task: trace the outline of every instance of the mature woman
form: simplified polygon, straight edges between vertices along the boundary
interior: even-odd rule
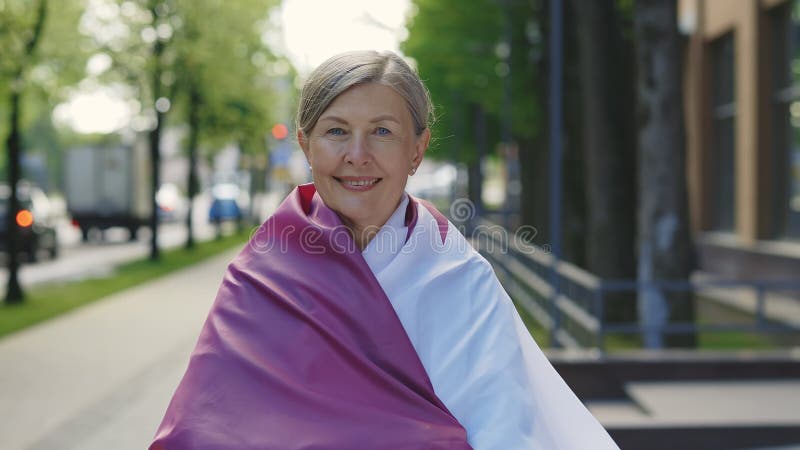
[[[402,59],[393,53],[353,52],[332,57],[312,73],[302,91],[298,119],[298,140],[311,166],[314,182],[295,189],[261,228],[229,268],[184,376],[150,449],[329,449],[479,449],[616,449],[613,441],[563,382],[531,338],[488,263],[472,249],[454,227],[433,207],[404,193],[407,180],[421,162],[429,142],[430,99],[420,79]]]

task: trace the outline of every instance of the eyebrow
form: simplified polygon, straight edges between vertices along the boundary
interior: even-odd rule
[[[347,124],[348,122],[344,119],[337,116],[331,115],[326,115],[319,118],[318,121],[329,120],[341,123],[343,124]]]
[[[376,117],[371,120],[371,123],[374,123],[382,121],[392,121],[398,123],[400,123],[400,121],[392,115],[390,114],[385,114]]]
[[[374,117],[369,123],[376,123],[382,121],[391,121],[395,122],[399,124],[400,122],[396,117],[390,114],[385,114]],[[344,124],[348,124],[349,122],[343,118],[335,115],[325,115],[320,117],[319,121],[328,120]]]

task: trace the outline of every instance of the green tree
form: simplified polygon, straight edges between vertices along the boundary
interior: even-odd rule
[[[434,100],[438,118],[433,129],[435,149],[445,154],[439,156],[467,163],[469,170],[469,198],[480,207],[480,161],[487,152],[487,142],[495,140],[496,133],[489,133],[487,128],[499,111],[502,94],[497,68],[501,61],[496,52],[503,29],[503,15],[498,3],[488,0],[480,0],[472,3],[469,8],[464,8],[462,3],[455,0],[417,0],[412,3],[416,11],[409,24],[409,37],[402,45],[403,51],[416,60],[420,74],[426,83]]]
[[[91,13],[91,33],[97,53],[108,55],[112,61],[111,69],[104,73],[99,82],[120,84],[128,87],[141,105],[139,115],[135,120],[140,123],[135,126],[137,132],[146,131],[146,137],[150,151],[150,195],[151,213],[149,223],[151,231],[150,260],[157,260],[161,256],[158,244],[158,211],[155,195],[160,185],[160,151],[161,135],[170,106],[170,98],[176,81],[170,67],[174,59],[171,43],[175,28],[181,24],[176,12],[175,0],[107,0],[96,2]]]
[[[187,186],[190,199],[196,194],[198,185],[195,166],[201,146],[213,147],[234,141],[247,151],[263,150],[263,143],[269,121],[270,81],[263,66],[275,59],[261,38],[267,15],[276,0],[244,0],[235,2],[172,0],[127,0],[118,2],[120,13],[110,21],[123,26],[129,31],[105,40],[98,38],[102,50],[112,56],[115,64],[107,79],[122,82],[132,87],[143,107],[144,116],[149,122],[148,138],[151,151],[153,204],[151,258],[158,258],[155,193],[160,184],[159,167],[161,131],[166,124],[187,124],[189,132],[187,145],[190,167]],[[190,213],[188,217],[189,235],[187,246],[194,245]]]
[[[70,0],[55,2],[38,0],[32,8],[30,2],[21,0],[0,1],[0,46],[3,56],[0,60],[0,97],[7,101],[7,108],[0,115],[7,124],[1,127],[7,134],[5,141],[7,177],[10,189],[9,210],[7,215],[8,263],[9,276],[5,303],[23,302],[24,294],[18,280],[19,262],[18,258],[17,237],[18,230],[15,217],[20,205],[17,196],[17,185],[21,177],[20,162],[24,149],[24,131],[26,123],[30,124],[43,114],[49,116],[52,106],[51,99],[58,95],[61,87],[83,69],[84,60],[79,44],[78,22],[82,2]]]
[[[605,278],[632,278],[637,269],[639,281],[686,280],[693,266],[687,220],[680,78],[680,43],[677,35],[674,0],[573,0],[564,2],[564,197],[564,257]],[[493,143],[499,139],[496,127],[511,116],[511,134],[519,149],[522,189],[521,208],[522,222],[539,228],[541,241],[548,240],[548,123],[547,110],[550,24],[548,20],[551,1],[481,0],[465,8],[454,0],[414,0],[415,13],[409,23],[409,36],[402,49],[416,60],[440,112],[435,134],[446,157],[473,164],[484,135]],[[620,307],[608,309],[606,319],[625,322],[634,319],[638,310],[640,322],[648,327],[667,315],[671,321],[693,321],[692,302],[689,294],[668,293],[656,286],[638,292],[638,303],[613,301]],[[665,339],[668,345],[693,345],[694,335]],[[645,337],[649,345],[661,345],[653,332]],[[503,85],[510,78],[510,94],[503,103]],[[480,131],[482,121],[490,127],[488,133]],[[485,120],[471,120],[485,112]],[[469,131],[471,123],[478,129],[474,134]],[[638,175],[638,190],[631,182]]]
[[[196,169],[201,141],[210,147],[219,146],[227,142],[236,142],[244,153],[255,154],[265,151],[266,128],[273,122],[270,107],[273,102],[271,78],[267,67],[279,61],[263,42],[262,35],[267,25],[266,14],[277,3],[273,0],[251,0],[225,4],[208,1],[183,1],[178,8],[182,18],[182,26],[176,34],[174,42],[176,53],[175,72],[178,86],[176,98],[188,126],[187,150],[189,163],[187,187],[190,204],[197,192],[198,183]],[[188,234],[186,247],[191,248],[194,244],[191,208],[187,217]]]
[[[467,163],[472,168],[471,175],[479,174],[476,165],[480,156],[482,135],[492,144],[509,137],[518,150],[521,188],[520,201],[520,221],[538,228],[537,242],[544,243],[548,238],[548,145],[546,108],[549,55],[546,38],[549,31],[548,16],[548,1],[500,0],[484,0],[470,3],[468,9],[455,0],[414,0],[414,13],[408,23],[409,37],[402,45],[403,52],[414,58],[438,109],[438,121],[433,131],[438,140],[439,156]],[[565,258],[579,264],[583,262],[585,207],[582,169],[578,73],[572,15],[566,14],[566,33],[565,108],[568,137],[565,141],[565,212]],[[482,117],[481,111],[486,113],[486,120],[474,120]],[[481,132],[484,122],[489,129]]]

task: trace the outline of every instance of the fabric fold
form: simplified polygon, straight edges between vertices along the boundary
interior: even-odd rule
[[[263,224],[228,269],[183,378],[171,402],[150,450],[300,449],[470,449],[464,429],[435,393],[432,384],[389,299],[362,257],[337,215],[321,202],[312,185],[303,185],[294,190],[268,221]]]

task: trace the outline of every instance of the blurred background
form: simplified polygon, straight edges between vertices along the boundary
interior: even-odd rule
[[[125,405],[117,384],[68,400],[54,394],[31,400],[32,390],[43,392],[32,373],[70,373],[74,357],[23,363],[29,353],[56,355],[61,350],[41,348],[48,319],[133,286],[152,285],[154,277],[222,252],[239,247],[295,185],[311,180],[307,163],[296,142],[293,120],[300,86],[311,70],[334,53],[357,49],[394,50],[416,67],[431,92],[436,109],[432,145],[419,172],[409,180],[409,193],[432,200],[492,263],[532,333],[570,385],[624,448],[741,449],[800,445],[800,0],[233,0],[0,0],[0,254],[4,300],[0,313],[0,414],[19,417],[7,425],[18,432],[7,448],[128,448],[119,441],[146,443],[184,367],[176,364],[165,377],[155,375],[166,359],[184,362],[225,264],[210,272],[209,299],[196,307],[197,320],[186,326],[177,358],[153,354],[119,372],[119,380],[138,374],[161,380],[162,394],[144,402],[138,419],[145,436],[107,417],[107,404]],[[95,346],[97,322],[120,320],[145,333],[153,315],[167,316],[162,305],[142,302],[139,314],[108,311],[89,325],[76,312],[55,340]],[[112,354],[149,339],[101,335],[115,344],[95,356],[106,367]],[[177,299],[193,281],[174,282],[159,291]],[[62,413],[44,424],[32,419],[57,403]],[[119,426],[99,434],[96,416]],[[137,384],[142,393],[157,382]]]

